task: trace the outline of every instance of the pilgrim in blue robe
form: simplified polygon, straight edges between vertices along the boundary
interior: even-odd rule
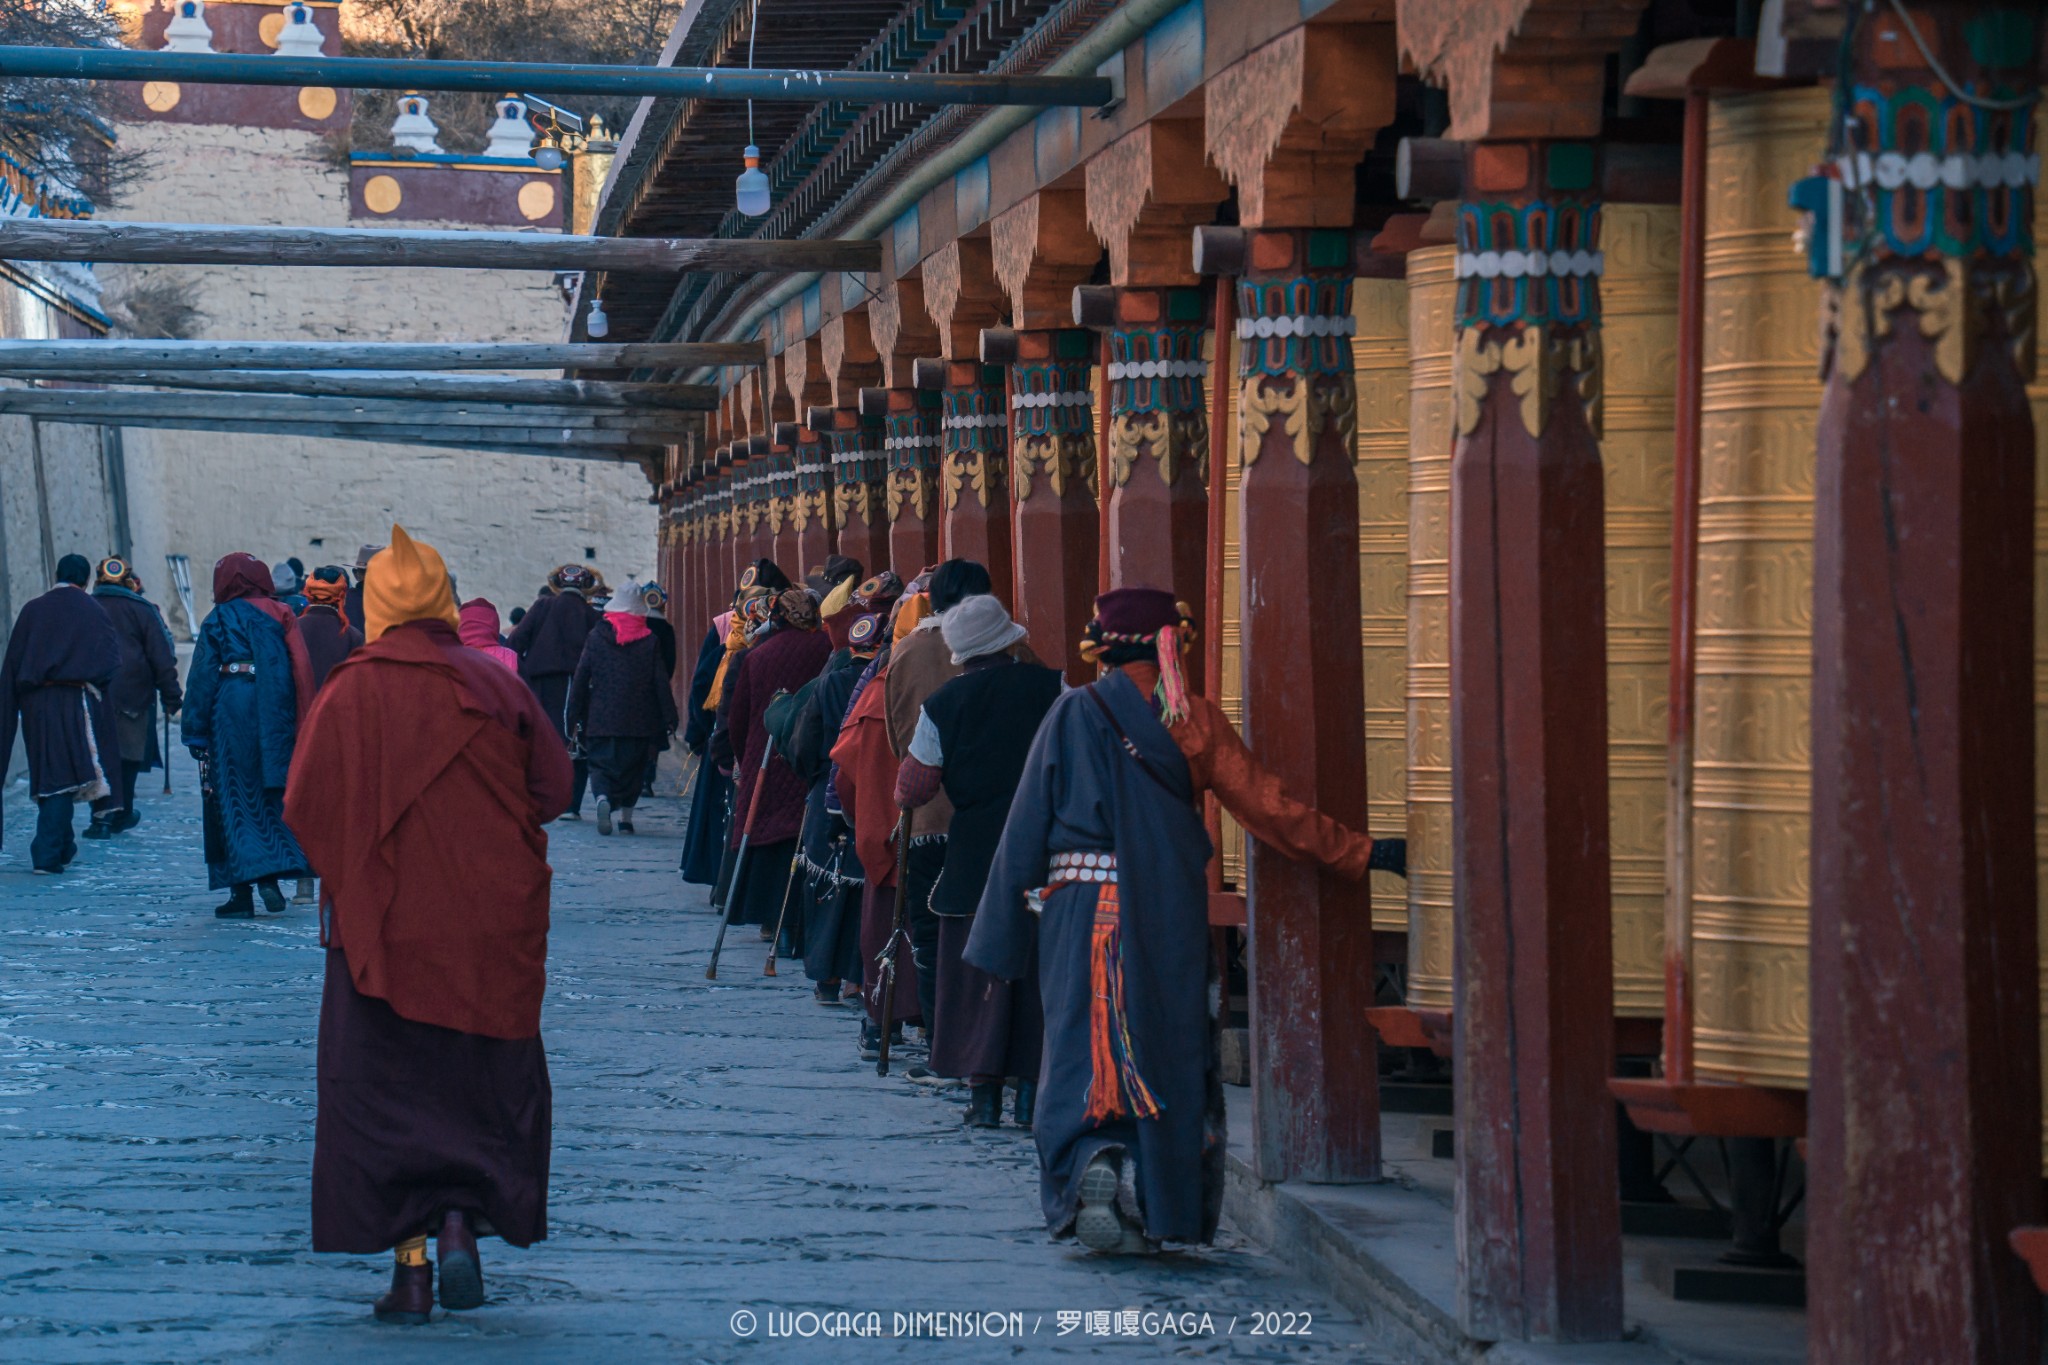
[[[719,772],[706,753],[714,716],[703,706],[726,650],[717,629],[708,630],[697,657],[683,718],[685,746],[699,757],[690,795],[690,808],[681,863],[682,878],[689,883],[711,886],[717,882],[725,851],[731,815],[733,784],[729,777]]]
[[[249,602],[237,599],[221,603],[208,615],[197,636],[181,723],[183,743],[206,761],[206,856],[210,888],[222,889],[265,880],[312,875],[300,846],[283,818],[283,797],[296,742],[298,715],[292,664],[282,626]],[[253,662],[254,673],[222,674],[224,664]]]
[[[1041,1199],[1048,1228],[1056,1238],[1073,1234],[1082,1176],[1098,1152],[1121,1156],[1120,1212],[1155,1241],[1206,1242],[1213,1238],[1221,1212],[1225,1145],[1205,876],[1211,846],[1197,806],[1187,762],[1146,698],[1121,672],[1060,696],[1037,731],[963,958],[995,976],[1015,981],[1031,971],[1034,941],[1045,1028],[1034,1131],[1041,1164]],[[1072,882],[1046,896],[1041,916],[1030,911],[1025,895],[1046,885],[1053,853],[1114,851],[1118,862],[1119,952],[1132,1067],[1156,1102],[1157,1117],[1089,1118],[1090,1090],[1096,1080],[1091,1049],[1092,963],[1099,884]],[[1123,749],[1117,725],[1138,749],[1142,762]],[[1114,727],[1094,698],[1098,694],[1117,718]]]

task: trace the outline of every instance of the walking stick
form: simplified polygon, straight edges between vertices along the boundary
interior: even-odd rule
[[[754,822],[763,790],[769,761],[774,751],[772,737],[764,737],[763,755],[743,825],[741,841],[736,852],[734,870],[724,889],[725,903],[717,907],[723,912],[706,974],[706,980],[715,980],[723,943],[732,919],[732,887],[737,884],[744,869]]]
[[[165,709],[163,715],[163,739],[162,754],[164,773],[163,794],[168,795],[172,794],[171,774],[170,770],[171,758],[171,722],[169,710]]]
[[[910,837],[911,809],[903,806],[896,831],[896,890],[891,932],[878,961],[883,978],[879,1052],[877,1075],[888,1076],[890,1044],[893,1025],[893,1007],[896,984],[896,959],[899,943],[906,939],[907,895],[907,855]]]
[[[764,965],[764,976],[777,977],[777,959],[781,932],[795,884],[799,861],[802,856],[810,821],[811,811],[807,800],[804,820],[798,834],[796,852],[792,857],[791,866],[768,955]]]

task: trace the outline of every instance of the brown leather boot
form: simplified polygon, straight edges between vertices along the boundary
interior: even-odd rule
[[[440,1268],[440,1303],[445,1310],[456,1311],[478,1308],[485,1303],[485,1294],[476,1239],[468,1217],[461,1210],[449,1210],[444,1215],[436,1240],[436,1250]]]
[[[390,1290],[375,1301],[373,1311],[377,1321],[399,1325],[423,1325],[429,1322],[434,1300],[434,1267],[428,1263],[409,1265],[399,1262],[394,1264]]]

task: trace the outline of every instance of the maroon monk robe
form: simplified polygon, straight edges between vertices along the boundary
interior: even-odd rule
[[[552,1103],[539,1033],[551,878],[542,826],[566,808],[572,777],[566,751],[530,690],[505,668],[465,646],[445,623],[429,620],[395,627],[333,668],[301,733],[285,814],[323,876],[324,938],[330,948],[319,1041],[319,1100],[314,1169],[314,1248],[365,1253],[388,1248],[455,1206],[518,1246],[543,1238]]]

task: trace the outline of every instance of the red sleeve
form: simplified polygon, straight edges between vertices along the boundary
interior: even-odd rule
[[[942,784],[943,769],[927,765],[914,757],[905,755],[898,770],[894,796],[899,807],[915,809],[929,803],[938,793]]]
[[[1197,792],[1210,791],[1247,832],[1292,860],[1323,865],[1354,881],[1365,876],[1373,845],[1371,837],[1352,830],[1284,792],[1277,777],[1260,767],[1214,700],[1194,696],[1188,716],[1170,731],[1188,762]]]

